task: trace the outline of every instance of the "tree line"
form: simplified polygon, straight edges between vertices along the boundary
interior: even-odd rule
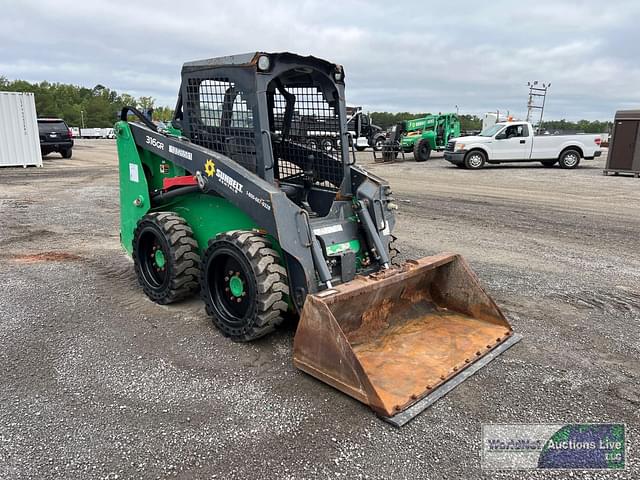
[[[9,80],[5,77],[0,76],[0,91],[30,92],[35,94],[36,111],[39,117],[56,117],[63,118],[69,126],[92,128],[107,128],[113,126],[124,106],[131,106],[145,110],[153,108],[153,120],[169,121],[173,115],[173,110],[168,107],[155,107],[155,98],[148,96],[135,97],[126,93],[119,93],[99,84],[91,88],[68,84],[46,82],[32,83],[22,80]]]
[[[581,120],[574,122],[563,119],[559,120],[543,121],[541,128],[552,132],[556,131],[569,133],[573,132],[578,133],[609,133],[612,128],[612,121],[597,121]],[[370,115],[372,122],[384,129],[386,129],[404,120],[408,120],[425,117],[431,113],[420,113],[400,112],[396,113],[384,112],[371,112]],[[482,127],[482,119],[476,115],[462,114],[458,114],[462,131],[480,130]]]
[[[173,109],[165,106],[156,106],[154,97],[147,96],[135,97],[126,93],[119,93],[100,84],[90,88],[69,84],[44,82],[32,83],[22,80],[9,80],[5,77],[0,76],[0,91],[34,92],[37,113],[41,117],[59,117],[65,119],[70,126],[106,128],[112,126],[116,121],[123,106],[132,106],[144,110],[153,108],[153,120],[168,121],[173,117]],[[597,133],[611,132],[612,122],[581,120],[577,122],[563,120],[544,121],[542,127],[550,131]],[[431,113],[391,112],[370,112],[372,123],[386,129],[404,120],[419,118],[429,115]],[[462,131],[481,130],[482,119],[475,115],[461,114],[460,117]]]

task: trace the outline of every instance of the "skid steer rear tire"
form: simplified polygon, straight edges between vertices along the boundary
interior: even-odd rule
[[[265,236],[253,231],[238,230],[220,234],[210,241],[202,260],[201,293],[207,312],[212,318],[214,324],[223,334],[235,341],[245,342],[257,339],[273,331],[282,321],[288,307],[286,298],[289,294],[287,273],[281,262],[280,256]]]
[[[193,236],[193,231],[182,217],[170,212],[155,212],[145,215],[138,223],[134,234],[132,255],[138,280],[146,295],[155,302],[161,304],[168,304],[185,298],[192,295],[198,290],[200,270],[200,260],[197,243]]]

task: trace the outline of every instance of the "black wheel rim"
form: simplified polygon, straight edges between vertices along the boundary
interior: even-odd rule
[[[161,289],[169,279],[168,269],[169,267],[168,263],[169,253],[163,238],[154,230],[150,228],[142,231],[138,243],[138,260],[142,276],[145,282],[154,289]]]
[[[251,314],[255,289],[251,274],[237,252],[229,248],[222,248],[212,255],[207,266],[207,277],[209,289],[209,294],[215,308],[227,324],[240,327],[246,323],[246,318]],[[238,285],[243,285],[239,290]]]
[[[420,147],[420,151],[421,157],[426,158],[426,157],[428,154],[429,150],[427,146],[425,145],[423,145]]]

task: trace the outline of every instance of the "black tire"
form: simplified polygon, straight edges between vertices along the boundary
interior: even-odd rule
[[[355,147],[357,151],[361,152],[365,150],[367,148],[363,146],[357,146]]]
[[[167,304],[183,299],[193,294],[198,290],[200,270],[200,260],[197,243],[193,236],[193,231],[182,217],[170,212],[156,212],[145,215],[138,223],[134,233],[133,246],[133,257],[136,274],[139,282],[147,296],[156,303]]]
[[[560,167],[564,169],[572,169],[576,168],[579,164],[581,159],[581,153],[574,149],[568,149],[563,151],[560,155],[558,162]]]
[[[422,162],[427,161],[430,157],[431,151],[431,147],[428,139],[420,139],[414,146],[414,151],[413,149],[414,158],[416,162]]]
[[[207,311],[216,327],[226,336],[235,341],[247,342],[261,337],[273,331],[282,321],[288,307],[285,297],[289,295],[288,280],[286,270],[282,265],[279,253],[273,249],[268,239],[256,232],[239,230],[220,234],[211,241],[203,257],[201,279],[201,295]],[[239,279],[234,287],[234,277]]]
[[[547,161],[549,160],[544,160],[540,162],[544,167],[549,168],[553,167],[557,162],[557,160],[553,160]]]
[[[480,150],[472,150],[465,156],[464,165],[466,169],[475,170],[481,169],[484,165],[486,161],[486,155]]]
[[[72,156],[72,148],[67,148],[69,149],[62,150],[61,153],[62,157],[66,159],[70,159]]]
[[[378,151],[382,151],[386,138],[384,135],[380,135],[382,136],[379,136],[374,139],[373,146],[374,150]]]

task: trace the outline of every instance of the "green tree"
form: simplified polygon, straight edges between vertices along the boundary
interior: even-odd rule
[[[21,80],[10,80],[0,75],[0,90],[6,91],[31,92],[35,94],[36,109],[39,117],[60,117],[65,119],[70,126],[81,126],[83,115],[85,127],[110,127],[115,123],[123,106],[131,106],[143,108],[153,108],[156,100],[151,97],[141,97],[137,99],[130,94],[117,92],[99,83],[92,88],[68,84],[44,82],[32,83]],[[172,119],[173,111],[168,107],[158,107],[159,113],[157,119],[168,120]]]

